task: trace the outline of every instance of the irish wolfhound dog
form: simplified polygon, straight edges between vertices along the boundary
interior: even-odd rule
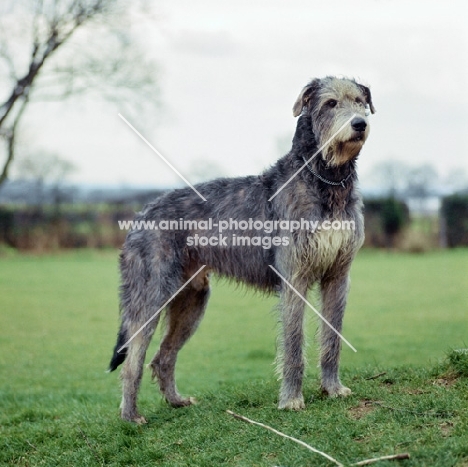
[[[279,340],[278,365],[282,380],[278,406],[282,409],[303,409],[302,385],[304,372],[303,344],[304,304],[302,298],[316,282],[321,290],[322,315],[334,328],[322,323],[321,336],[321,387],[329,396],[346,396],[352,392],[340,382],[338,371],[341,342],[335,330],[340,332],[349,285],[349,272],[352,261],[364,238],[361,196],[357,190],[356,159],[369,133],[368,113],[374,111],[369,89],[353,80],[327,77],[313,80],[303,89],[293,107],[293,115],[299,117],[290,152],[259,176],[218,179],[195,186],[206,202],[190,188],[178,189],[165,194],[146,206],[135,221],[152,222],[152,228],[135,228],[128,233],[120,258],[122,280],[120,293],[122,321],[110,367],[112,372],[125,360],[121,375],[123,386],[122,419],[142,423],[146,421],[138,412],[136,403],[146,351],[159,320],[159,314],[138,333],[139,329],[159,310],[165,307],[166,330],[159,349],[149,365],[162,393],[170,405],[177,407],[190,405],[195,400],[180,396],[175,385],[174,372],[178,352],[194,333],[203,316],[209,296],[209,272],[248,284],[265,292],[279,292],[282,330]],[[325,229],[333,221],[348,221],[348,230]],[[306,220],[322,224],[324,228],[305,228]],[[222,238],[219,225],[230,228],[228,237]],[[295,229],[284,230],[284,221],[289,221]],[[258,233],[259,222],[268,228]],[[172,231],[166,228],[171,220]]]

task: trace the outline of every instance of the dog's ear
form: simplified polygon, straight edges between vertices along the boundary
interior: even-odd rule
[[[303,88],[296,101],[293,107],[293,117],[297,117],[301,114],[304,107],[307,107],[311,99],[320,87],[320,79],[315,79],[312,81]]]
[[[372,102],[372,98],[371,93],[369,87],[359,84],[358,85],[358,86],[362,91],[365,97],[366,101],[366,102],[369,106],[369,108],[372,114],[374,114],[376,111],[374,106]]]

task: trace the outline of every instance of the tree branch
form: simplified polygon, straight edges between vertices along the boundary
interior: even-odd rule
[[[26,96],[12,125],[8,130],[4,132],[4,136],[7,141],[7,158],[4,164],[2,171],[0,175],[0,186],[8,177],[9,169],[12,162],[14,158],[15,152],[15,141],[17,126],[23,114],[28,102],[29,97]]]
[[[410,454],[406,453],[403,453],[399,454],[392,455],[377,457],[378,458],[367,459],[350,465],[353,466],[361,466],[368,465],[385,460],[403,460],[410,459]]]
[[[43,99],[52,100],[59,100],[94,89],[117,99],[115,90],[125,89],[128,93],[128,100],[135,104],[139,95],[145,95],[144,102],[153,101],[150,96],[155,77],[151,62],[147,62],[143,70],[134,65],[143,55],[136,53],[130,54],[125,41],[117,43],[108,40],[109,34],[103,42],[95,41],[100,45],[117,45],[115,49],[105,53],[94,44],[83,53],[80,48],[72,52],[61,61],[68,65],[64,68],[55,68],[50,76],[42,71],[45,64],[61,63],[50,58],[75,35],[76,31],[87,23],[111,12],[114,5],[118,0],[36,0],[35,5],[30,11],[32,19],[30,42],[30,48],[27,52],[27,68],[16,72],[14,68],[14,55],[2,46],[0,57],[7,65],[11,75],[12,87],[10,94],[0,105],[0,137],[7,142],[6,160],[0,176],[0,185],[7,177],[10,165],[14,158],[17,127],[23,113],[31,99],[31,92],[41,85],[43,80],[42,76],[46,76]],[[107,27],[106,34],[114,29]],[[119,102],[124,102],[120,95]]]
[[[42,2],[39,3],[34,20],[34,42],[28,72],[22,78],[17,80],[13,90],[10,96],[0,108],[0,129],[19,97],[28,94],[33,82],[47,59],[61,46],[66,43],[78,28],[84,23],[104,10],[104,0],[97,0],[88,9],[80,2],[73,2],[70,7],[67,13],[72,14],[76,4],[79,10],[74,14],[72,23],[70,28],[67,28],[68,19],[62,20],[55,18],[50,21],[48,37],[44,42],[45,47],[41,54],[40,40],[37,23],[39,17],[43,14],[42,9]],[[60,30],[67,30],[64,34],[60,35]]]

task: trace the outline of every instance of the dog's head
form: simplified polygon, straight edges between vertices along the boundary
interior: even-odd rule
[[[369,113],[375,113],[370,90],[367,86],[362,85],[351,79],[328,77],[321,79],[315,79],[303,88],[293,107],[293,115],[296,117],[302,114],[310,117],[312,129],[318,148],[322,148],[321,153],[329,166],[336,166],[341,165],[354,158],[358,155],[369,134],[369,124],[368,117]]]

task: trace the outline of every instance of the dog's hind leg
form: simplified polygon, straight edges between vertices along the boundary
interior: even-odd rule
[[[280,341],[281,346],[279,352],[278,362],[280,371],[282,371],[282,383],[278,408],[283,409],[299,410],[305,408],[304,399],[302,393],[302,387],[305,365],[303,354],[304,338],[303,324],[304,318],[304,304],[300,297],[292,290],[288,287],[284,286],[281,299],[281,320],[283,329],[283,335]],[[307,292],[307,284],[294,284],[297,291],[304,296]]]
[[[140,250],[126,246],[122,252],[120,260],[122,279],[120,299],[121,297],[122,322],[117,343],[111,363],[111,371],[121,362],[125,359],[121,374],[122,388],[121,418],[138,423],[145,423],[145,419],[137,412],[137,396],[142,377],[144,360],[149,343],[159,320],[159,315],[154,315],[170,296],[171,291],[167,284],[161,283],[160,276],[165,277],[161,272],[161,264],[159,268],[159,274],[155,274],[154,267]],[[120,354],[118,347],[125,345]]]
[[[321,384],[322,390],[331,397],[351,395],[351,390],[341,384],[339,377],[339,362],[341,346],[341,339],[339,335],[325,323],[322,322],[321,333],[321,371],[322,369]],[[349,287],[349,279],[347,274],[341,275],[321,282],[322,308],[322,315],[337,331],[341,333],[343,319]]]
[[[159,350],[149,365],[152,371],[153,378],[157,379],[160,389],[168,403],[174,407],[181,407],[190,405],[196,401],[192,398],[183,398],[178,392],[175,381],[175,367],[178,353],[195,331],[204,314],[209,296],[209,286],[208,279],[205,274],[201,279],[197,278],[182,291],[172,302],[168,308],[166,317],[167,321],[167,328]]]
[[[144,360],[148,346],[157,324],[159,317],[156,317],[154,321],[150,323],[141,331],[136,335],[128,345],[126,358],[121,372],[122,388],[123,393],[121,407],[121,417],[125,420],[135,422],[139,424],[146,423],[145,418],[138,413],[137,406],[137,396],[142,377]],[[138,326],[135,325],[130,331],[129,336],[131,336],[138,331]]]

